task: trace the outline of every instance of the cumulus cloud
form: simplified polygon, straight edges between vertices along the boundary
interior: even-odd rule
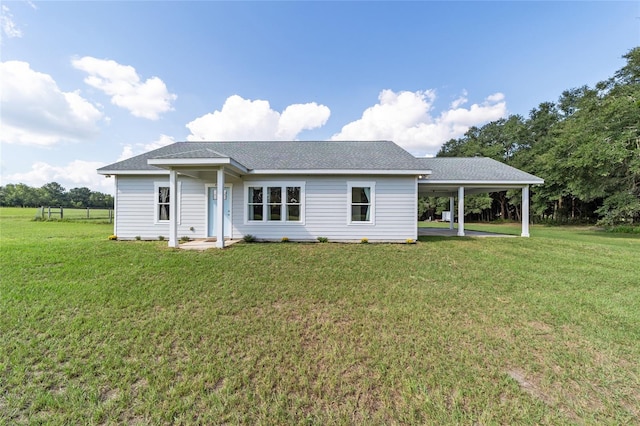
[[[159,139],[148,143],[128,144],[124,146],[121,154],[117,161],[121,161],[143,153],[157,149],[176,142],[173,137],[161,134]]]
[[[191,132],[187,139],[191,141],[216,140],[294,140],[301,131],[320,127],[324,125],[330,116],[330,108],[316,103],[296,104],[290,105],[281,113],[272,109],[268,101],[245,99],[237,95],[231,95],[225,102],[221,110],[206,114],[190,122],[186,126]]]
[[[488,96],[482,103],[474,104],[467,108],[461,106],[468,102],[466,92],[460,97],[452,102],[449,109],[437,115],[432,114],[433,106],[437,94],[432,90],[412,92],[407,91],[395,92],[391,90],[383,90],[379,95],[379,103],[364,110],[361,118],[346,125],[337,133],[332,136],[331,140],[392,140],[416,155],[434,154],[445,141],[462,136],[471,126],[478,125],[506,116],[507,110],[503,94],[498,93]]]
[[[87,187],[95,191],[113,193],[113,180],[104,179],[105,177],[97,174],[96,169],[105,165],[105,163],[79,160],[75,160],[63,166],[57,166],[49,164],[45,162],[38,162],[34,163],[29,171],[22,173],[14,173],[3,177],[3,182],[17,182],[26,184],[35,187],[40,187],[45,184],[54,181],[59,183],[67,189],[78,187]]]
[[[77,69],[84,71],[89,74],[83,81],[89,85],[111,96],[111,103],[122,108],[129,110],[132,115],[156,121],[162,113],[172,110],[171,102],[175,100],[178,96],[169,92],[164,82],[159,78],[154,76],[143,82],[134,67],[120,64],[112,60],[104,60],[86,56],[79,59],[72,60],[72,65]]]
[[[31,69],[30,64],[20,61],[9,61],[0,63],[0,107],[2,111],[2,130],[0,137],[1,142],[35,145],[51,145],[66,140],[76,141],[90,138],[99,132],[97,124],[103,114],[91,103],[82,97],[78,91],[70,92],[63,92],[51,76]]]

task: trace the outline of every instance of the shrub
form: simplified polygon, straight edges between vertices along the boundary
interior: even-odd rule
[[[362,238],[360,242],[362,243],[360,244],[368,244],[369,242],[368,238]]]
[[[165,239],[166,238],[162,235],[160,235],[159,237],[158,235],[158,240],[160,241],[164,241]]]
[[[139,241],[141,240],[141,236],[137,235],[139,236],[135,236],[135,238],[138,242]]]
[[[327,243],[329,241],[327,237],[317,237],[317,240],[321,243]]]
[[[180,240],[180,243],[188,242],[192,240],[191,239],[189,236],[181,236],[179,242]]]
[[[640,234],[640,226],[636,225],[619,225],[615,226],[610,226],[605,228],[607,232],[616,233]]]
[[[289,238],[285,236],[286,237],[282,237],[281,241],[282,243],[286,243],[289,242]]]
[[[247,234],[243,236],[243,241],[249,243],[255,242],[256,239],[255,236],[251,235],[252,234]]]
[[[406,242],[408,244],[415,244],[415,240],[411,239],[407,239]]]
[[[107,238],[110,240],[117,240],[117,236],[115,235],[111,235]]]

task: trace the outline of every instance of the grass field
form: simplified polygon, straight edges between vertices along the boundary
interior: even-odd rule
[[[112,225],[68,222],[34,222],[22,209],[0,209],[0,424],[570,424],[640,424],[640,238],[579,228],[531,227],[532,238],[424,238],[416,245],[358,244],[238,243],[224,250],[197,252],[168,249],[165,242],[108,241]]]

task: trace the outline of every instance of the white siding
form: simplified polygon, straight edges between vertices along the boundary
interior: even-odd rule
[[[139,235],[142,239],[157,239],[160,235],[168,239],[169,233],[169,223],[155,223],[156,205],[155,182],[168,183],[168,178],[165,174],[157,176],[118,176],[116,184],[116,196],[117,202],[116,211],[115,234],[121,239],[132,239]],[[181,192],[179,196],[179,215],[178,236],[188,236],[192,238],[204,237],[206,233],[205,199],[204,183],[181,175],[178,180]],[[193,232],[189,229],[193,227]]]
[[[319,237],[326,237],[331,241],[360,241],[363,237],[373,241],[403,241],[417,238],[417,186],[415,177],[361,176],[343,176],[327,177],[305,176],[285,176],[261,177],[247,176],[244,180],[228,177],[226,182],[232,184],[232,238],[240,238],[248,233],[259,239],[278,240],[285,236],[292,240],[315,240]],[[169,230],[168,223],[155,224],[155,182],[168,182],[168,176],[118,176],[116,183],[117,198],[115,233],[121,239],[132,239],[139,235],[142,239],[156,239],[161,235],[168,238]],[[283,222],[247,223],[245,219],[245,183],[252,181],[305,182],[305,213],[304,224]],[[179,176],[178,180],[180,184],[178,237],[205,238],[207,233],[207,211],[206,184],[214,184],[216,181],[207,182]],[[347,188],[347,181],[366,181],[375,182],[375,220],[373,224],[348,224],[349,210]]]
[[[403,241],[417,238],[417,189],[415,177],[348,177],[344,176],[324,177],[279,176],[267,179],[277,181],[305,181],[305,217],[304,224],[267,222],[263,223],[245,223],[244,184],[234,186],[234,226],[242,235],[250,234],[259,239],[278,240],[285,236],[292,240],[315,240],[319,237],[326,237],[331,241],[359,241],[363,238],[367,238],[371,241]],[[375,181],[375,224],[348,224],[349,207],[348,203],[347,182],[353,180]],[[252,177],[244,181],[262,180]]]

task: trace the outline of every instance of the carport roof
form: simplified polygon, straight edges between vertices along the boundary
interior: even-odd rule
[[[425,167],[433,172],[424,180],[430,183],[484,183],[488,182],[520,184],[541,184],[545,182],[538,177],[490,158],[482,157],[439,157],[435,158],[417,158]]]

